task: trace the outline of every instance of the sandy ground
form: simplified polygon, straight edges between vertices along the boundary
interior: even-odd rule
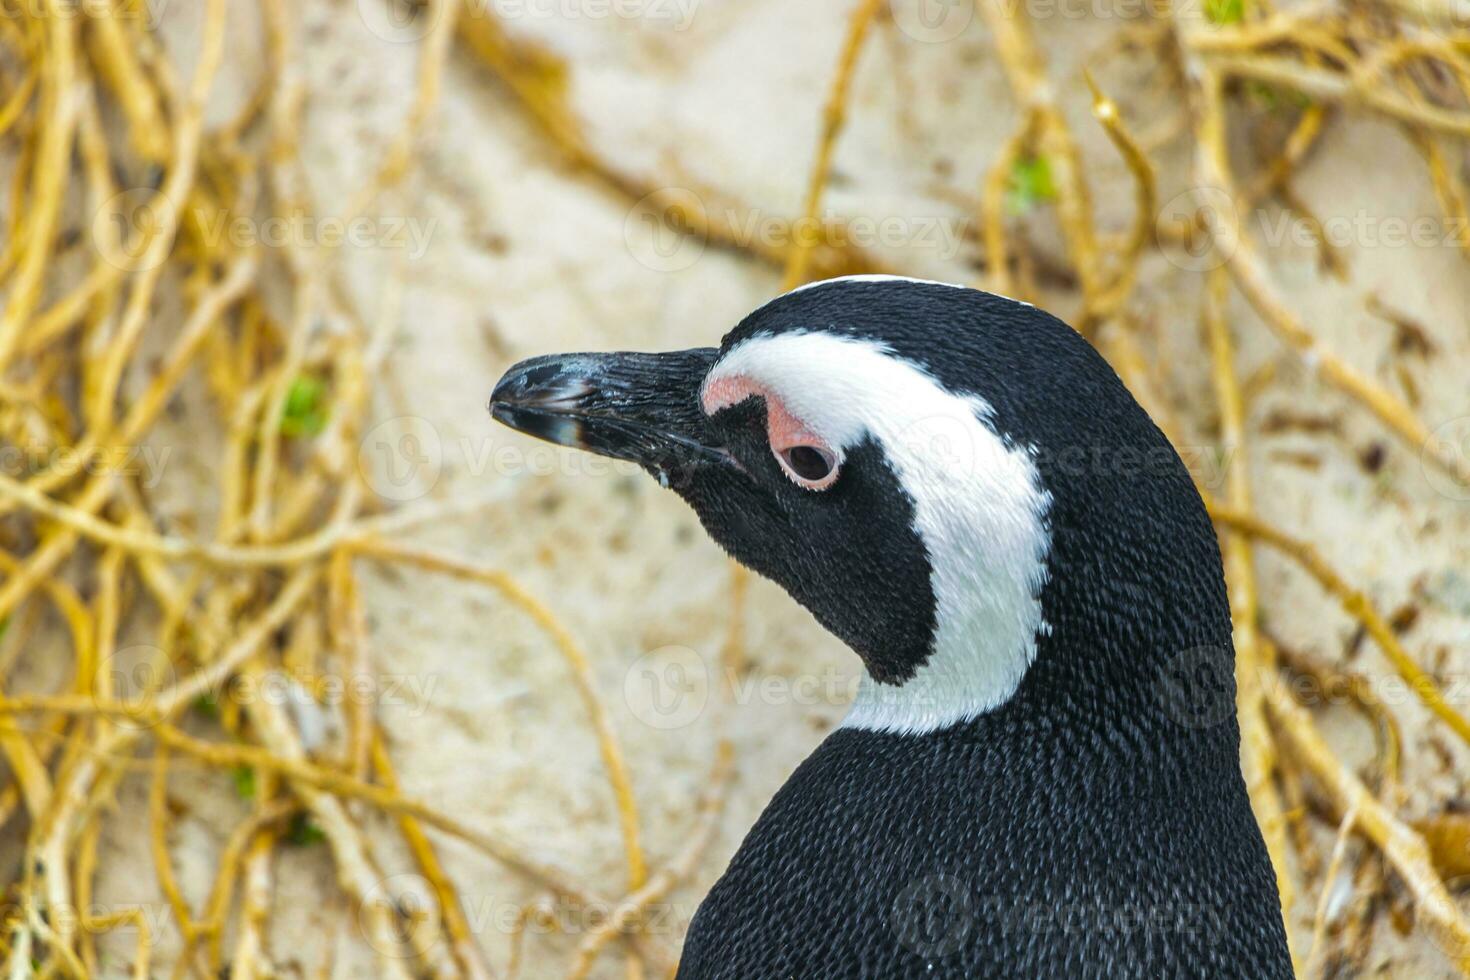
[[[407,241],[342,256],[354,303],[367,312],[380,303],[385,271],[404,261],[408,285],[392,356],[362,457],[376,489],[390,499],[453,498],[504,486],[508,502],[471,519],[420,531],[422,541],[512,570],[585,642],[631,767],[649,856],[657,867],[685,841],[714,746],[717,655],[729,627],[729,566],[680,501],[640,475],[532,443],[491,424],[484,409],[490,385],[513,359],[555,350],[707,345],[777,289],[778,275],[739,256],[662,235],[620,199],[565,171],[486,73],[461,52],[453,57],[419,170],[387,218],[405,220]],[[610,897],[625,891],[621,846],[599,754],[563,663],[533,623],[483,590],[418,575],[370,572],[366,583],[381,713],[407,790],[439,807],[528,843]],[[571,1],[517,6],[511,29],[538,37],[572,60],[574,101],[602,151],[626,166],[726,192],[769,216],[797,213],[824,94],[850,4],[841,0],[694,0],[643,4],[646,17],[598,16]],[[1272,432],[1254,440],[1251,462],[1264,515],[1317,541],[1333,562],[1388,610],[1414,599],[1422,608],[1407,645],[1470,701],[1470,495],[1430,480],[1417,457],[1292,360],[1236,296],[1231,300],[1246,369],[1279,364],[1251,413]],[[953,13],[933,29],[882,25],[862,61],[827,203],[834,214],[900,219],[876,249],[905,272],[956,281],[976,280],[970,204],[1016,114],[981,23]],[[1380,234],[1387,222],[1440,213],[1417,156],[1393,128],[1367,120],[1339,124],[1297,187],[1323,218],[1366,216],[1343,249],[1353,281],[1346,286],[1321,274],[1315,249],[1288,242],[1272,254],[1281,290],[1332,349],[1391,383],[1395,327],[1364,309],[1369,294],[1425,327],[1434,355],[1405,361],[1430,426],[1470,422],[1466,259],[1441,241],[1395,245]],[[747,611],[752,682],[742,680],[730,725],[739,771],[716,841],[691,884],[676,892],[654,928],[671,947],[772,791],[841,718],[859,664],[777,588],[757,582]],[[367,0],[303,1],[310,96],[304,150],[319,218],[339,212],[368,175],[412,99],[417,29],[385,30]],[[1201,278],[1156,254],[1137,293],[1146,335],[1209,483],[1213,422],[1198,322]],[[322,848],[285,852],[271,946],[283,976],[310,976],[332,947],[341,978],[373,975],[353,910],[320,900],[333,871]],[[1122,165],[1088,115],[1079,66],[1121,23],[1056,15],[1040,23],[1060,95],[1085,147],[1102,227],[1124,229],[1133,201]],[[1335,661],[1355,626],[1300,573],[1266,554],[1260,559],[1269,628],[1285,642]],[[1464,797],[1467,755],[1401,690],[1392,705],[1406,727],[1404,813],[1427,816]],[[490,861],[449,843],[444,851],[484,950],[502,968],[516,910],[536,893]],[[244,808],[217,779],[175,784],[192,809],[177,827],[184,892],[201,902],[225,837]],[[114,823],[98,897],[133,902],[152,875],[143,838],[127,818]],[[1099,76],[1144,131],[1167,133],[1170,96],[1144,89],[1136,66],[1113,58]],[[560,977],[594,910],[559,909],[560,933],[538,931],[527,940],[527,977]],[[239,4],[216,112],[228,113],[261,63],[252,5]],[[1449,976],[1448,962],[1421,939],[1404,943],[1383,920],[1375,957],[1379,976]],[[1372,750],[1368,730],[1347,712],[1329,708],[1330,732],[1357,759]],[[1186,149],[1180,140],[1160,149],[1162,201],[1186,187]],[[176,442],[174,465],[210,480],[212,446],[198,437]],[[187,67],[194,5],[171,4],[163,28]],[[418,888],[405,853],[379,853],[394,895]],[[1394,696],[1382,654],[1363,642],[1351,663]],[[1305,949],[1317,894],[1301,899],[1290,924]],[[1275,207],[1247,219],[1259,235],[1292,227]],[[121,793],[126,812],[142,813],[146,783],[132,778]],[[1059,249],[1045,216],[1027,219],[1040,249]],[[186,490],[162,504],[184,515],[202,511]],[[1361,458],[1382,448],[1382,469],[1368,476]],[[623,975],[610,955],[595,976]],[[1336,419],[1332,432],[1292,423]]]

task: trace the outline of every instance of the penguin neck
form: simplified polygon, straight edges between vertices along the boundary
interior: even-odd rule
[[[1171,671],[1170,647],[1159,637],[1135,634],[1122,643],[1108,639],[1094,622],[1091,629],[1074,620],[1039,639],[1035,660],[1012,695],[998,706],[989,703],[993,693],[959,686],[945,689],[887,685],[864,677],[853,707],[841,728],[911,741],[916,751],[927,752],[939,743],[980,740],[996,745],[1011,744],[1019,757],[1033,756],[1039,751],[1054,750],[1059,757],[1087,757],[1089,766],[1115,765],[1125,772],[1144,764],[1204,757],[1233,766],[1239,753],[1230,658],[1199,659],[1191,653]],[[1180,670],[1186,683],[1214,683],[1207,691],[1179,685]],[[880,716],[886,720],[881,727],[868,721]]]
[[[1099,652],[1097,634],[1084,635],[1079,625],[1077,633],[1061,627],[1038,643],[1037,659],[1010,700],[990,710],[969,714],[945,725],[866,731],[844,723],[842,737],[855,737],[886,764],[905,757],[920,766],[938,758],[947,767],[968,769],[976,780],[967,784],[978,801],[998,795],[1017,800],[1067,800],[1075,810],[1116,808],[1119,793],[1131,799],[1156,801],[1206,797],[1239,778],[1239,734],[1234,707],[1234,680],[1229,660],[1207,664],[1190,660],[1181,666],[1189,683],[1202,671],[1226,670],[1222,682],[1201,701],[1199,689],[1178,687],[1164,650],[1143,639],[1138,647]]]
[[[843,727],[919,737],[963,728],[997,738],[1016,731],[1025,739],[1096,740],[1150,756],[1173,749],[1233,757],[1239,746],[1234,714],[1234,663],[1229,612],[1218,548],[1202,505],[1188,496],[1166,497],[1156,505],[1101,511],[1094,502],[1069,513],[1068,501],[1059,501],[1045,582],[1035,597],[1041,617],[1015,617],[1019,622],[1040,624],[999,641],[994,632],[975,634],[973,648],[943,650],[902,685],[882,684],[866,676]],[[1002,648],[1025,651],[1009,658],[1026,666],[1012,684],[998,684],[995,675],[977,667]]]

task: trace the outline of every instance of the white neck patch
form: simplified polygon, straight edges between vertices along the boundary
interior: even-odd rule
[[[779,395],[786,409],[831,445],[846,450],[873,435],[915,506],[914,526],[928,551],[937,617],[934,650],[912,678],[900,686],[879,684],[865,677],[843,727],[901,733],[922,733],[946,728],[997,708],[1011,698],[1036,655],[1037,636],[1047,630],[1040,603],[1050,537],[1045,518],[1050,501],[1028,448],[1008,446],[989,423],[992,408],[981,398],[951,392],[920,366],[896,356],[882,344],[820,332],[757,335],[736,345],[714,368],[705,384],[742,376]]]

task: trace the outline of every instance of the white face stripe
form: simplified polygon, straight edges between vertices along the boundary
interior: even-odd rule
[[[821,286],[848,283],[906,282],[927,285],[936,285],[959,289],[971,288],[960,284],[887,274],[856,274],[806,283],[790,290],[789,294]],[[999,294],[992,294],[1027,307],[1033,306],[1032,304]]]
[[[714,366],[706,385],[723,378],[744,377],[779,395],[786,409],[830,445],[846,451],[871,434],[915,504],[915,527],[928,551],[938,615],[934,650],[915,676],[901,686],[881,685],[866,677],[843,727],[906,733],[934,731],[973,718],[1008,701],[1035,657],[1038,634],[1045,630],[1039,595],[1047,577],[1046,561],[1050,540],[1045,517],[1050,502],[1028,448],[1008,446],[988,423],[993,411],[981,398],[952,393],[920,367],[872,341],[819,332],[756,335],[736,345]]]

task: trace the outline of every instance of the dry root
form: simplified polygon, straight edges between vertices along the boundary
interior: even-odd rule
[[[203,112],[226,48],[224,1],[210,0],[192,76],[182,81],[125,0],[85,5],[78,18],[63,0],[0,4],[0,71],[11,83],[0,103],[0,139],[19,150],[0,261],[0,441],[111,462],[150,437],[188,378],[203,378],[222,426],[217,516],[212,533],[163,527],[140,483],[114,462],[81,474],[54,465],[20,478],[0,475],[1,685],[31,636],[43,601],[56,609],[72,642],[69,685],[48,695],[0,694],[0,743],[11,781],[0,789],[0,822],[26,822],[25,874],[12,886],[2,940],[8,975],[87,976],[98,970],[97,934],[129,926],[140,933],[132,973],[151,976],[149,922],[136,910],[78,919],[49,913],[88,904],[119,780],[141,764],[150,772],[148,831],[153,866],[183,942],[174,975],[269,976],[273,867],[284,840],[308,826],[330,848],[342,893],[358,905],[383,975],[494,976],[433,837],[457,838],[546,892],[584,903],[600,898],[573,875],[501,836],[419,803],[400,791],[389,742],[370,709],[353,705],[339,755],[317,755],[291,711],[214,699],[240,678],[304,677],[362,672],[372,656],[356,578],[359,561],[390,562],[483,585],[536,621],[565,660],[600,748],[626,861],[626,892],[577,949],[570,976],[584,978],[615,943],[631,976],[668,974],[675,956],[642,932],[647,911],[693,874],[712,838],[736,762],[723,738],[684,847],[666,866],[649,868],[627,764],[579,641],[508,573],[397,543],[401,530],[457,513],[464,503],[376,512],[355,465],[355,449],[394,328],[403,269],[387,276],[371,323],[351,303],[332,254],[295,244],[277,258],[203,234],[204,217],[288,213],[309,206],[298,148],[305,96],[296,13],[285,0],[258,0],[269,70],[236,119],[207,132]],[[977,183],[987,280],[1003,291],[1035,294],[1031,254],[1010,228],[1004,202],[1022,160],[1047,168],[1078,318],[1172,439],[1180,427],[1136,332],[1143,315],[1133,290],[1149,250],[1203,233],[1221,258],[1200,292],[1227,476],[1224,500],[1209,502],[1222,536],[1236,636],[1244,772],[1288,908],[1343,868],[1357,835],[1407,887],[1422,923],[1470,968],[1470,928],[1450,898],[1425,837],[1398,811],[1398,724],[1380,704],[1369,708],[1384,738],[1372,789],[1333,754],[1309,713],[1269,680],[1282,668],[1353,681],[1336,667],[1278,651],[1263,633],[1253,546],[1284,552],[1344,603],[1439,722],[1470,741],[1470,725],[1398,639],[1396,628],[1310,546],[1270,526],[1253,511],[1247,402],[1261,378],[1239,378],[1226,296],[1232,281],[1270,329],[1348,399],[1447,474],[1470,485],[1470,465],[1434,438],[1408,402],[1325,347],[1274,288],[1265,257],[1240,227],[1215,215],[1183,231],[1155,228],[1154,139],[1136,138],[1123,109],[1087,76],[1095,118],[1132,177],[1136,215],[1126,230],[1096,227],[1086,161],[1022,6],[976,0],[1019,108],[1021,124]],[[1338,109],[1391,119],[1419,152],[1446,218],[1464,220],[1469,198],[1450,154],[1470,131],[1468,42],[1419,25],[1454,23],[1453,11],[1425,0],[1397,18],[1357,5],[1286,12],[1246,3],[1235,23],[1211,24],[1161,5],[1124,39],[1185,89],[1199,184],[1223,191],[1242,213],[1271,194],[1303,211],[1290,183]],[[591,144],[566,95],[571,65],[510,33],[482,4],[432,0],[412,111],[348,214],[411,194],[418,147],[432,127],[446,60],[456,39],[491,72],[567,163],[625,202],[655,209],[679,230],[784,270],[785,286],[880,266],[816,221],[867,37],[889,27],[876,0],[856,0],[823,113],[803,211],[789,249],[741,238],[729,194],[620,169]],[[174,877],[169,776],[185,763],[248,779],[254,810],[229,836],[208,901],[194,909]],[[1287,141],[1239,180],[1226,151],[1232,84],[1243,79],[1306,99]],[[434,908],[405,935],[402,910],[376,896],[380,847],[362,808],[384,811],[429,885]],[[61,218],[73,198],[96,211],[128,207],[124,222],[99,221],[92,265],[69,286],[49,280],[67,246]],[[122,622],[143,610],[159,623],[142,685],[118,691],[111,672]],[[1328,800],[1339,833],[1326,870],[1306,831],[1306,785]],[[746,574],[736,570],[728,671],[742,671],[741,620]],[[179,289],[189,310],[180,326],[154,324],[162,289]],[[1321,894],[1306,969],[1321,969],[1331,941]],[[218,738],[186,735],[178,720],[201,703],[213,712]],[[1351,952],[1371,935],[1371,901],[1343,934]],[[126,141],[108,141],[102,105],[126,122]],[[151,330],[167,339],[161,358],[139,363]],[[507,951],[514,976],[525,939],[517,930]],[[336,336],[320,327],[328,311],[350,324]],[[140,190],[118,186],[120,175],[141,173]],[[1360,870],[1371,898],[1384,884]],[[146,379],[124,398],[124,377]],[[1344,273],[1324,241],[1324,263]]]

